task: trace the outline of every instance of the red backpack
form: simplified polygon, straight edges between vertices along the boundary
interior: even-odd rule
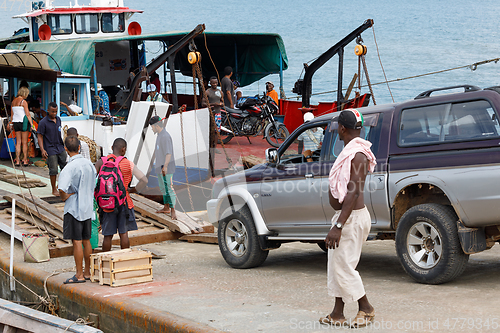
[[[124,184],[122,172],[119,167],[119,163],[125,157],[121,156],[116,158],[112,157],[108,159],[106,157],[102,157],[103,164],[97,176],[97,183],[94,192],[95,199],[100,209],[112,210],[117,212],[118,208],[124,204],[126,200],[126,189]]]

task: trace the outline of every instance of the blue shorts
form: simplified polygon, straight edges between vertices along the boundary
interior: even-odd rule
[[[129,231],[138,229],[136,222],[135,217],[134,209],[129,209],[126,204],[120,208],[118,212],[113,212],[109,213],[105,212],[102,213],[101,221],[102,233],[103,236],[111,236],[117,233],[122,234],[126,233]]]

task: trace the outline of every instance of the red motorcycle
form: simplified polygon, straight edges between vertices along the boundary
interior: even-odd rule
[[[221,123],[220,138],[224,144],[228,143],[234,136],[257,136],[263,132],[266,139],[269,144],[275,147],[279,147],[290,134],[285,125],[275,120],[273,116],[278,112],[278,107],[272,98],[265,95],[261,98],[255,97],[250,97],[238,104],[236,109],[232,109],[228,107],[221,108]]]

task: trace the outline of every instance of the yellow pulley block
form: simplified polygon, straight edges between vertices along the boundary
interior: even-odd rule
[[[356,45],[354,50],[356,55],[359,56],[366,55],[367,51],[367,47],[364,45],[358,44],[360,45]]]
[[[201,53],[199,52],[189,52],[188,55],[188,62],[191,64],[195,64],[201,61]]]

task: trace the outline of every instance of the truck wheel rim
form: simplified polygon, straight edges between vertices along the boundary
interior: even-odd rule
[[[248,236],[246,228],[244,224],[240,221],[236,219],[232,219],[234,220],[229,221],[226,227],[225,233],[226,237],[226,243],[229,250],[234,256],[239,257],[243,256],[246,252],[248,247]]]
[[[418,222],[411,227],[407,238],[407,247],[409,255],[414,263],[421,268],[430,269],[437,265],[442,255],[442,243],[441,238],[437,230],[431,224],[424,222]]]

